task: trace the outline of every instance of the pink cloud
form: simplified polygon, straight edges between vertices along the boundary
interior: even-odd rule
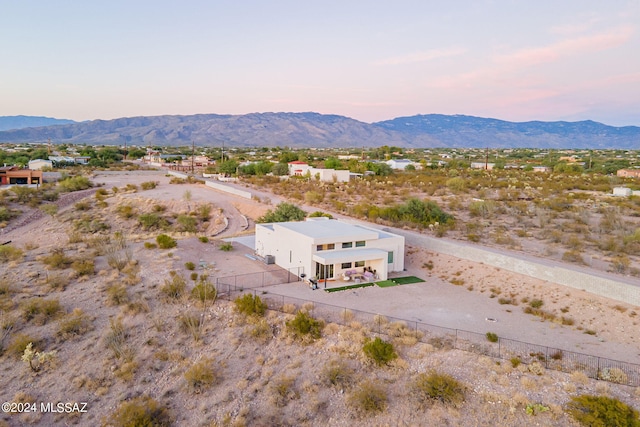
[[[388,58],[375,62],[374,65],[382,66],[391,65],[397,65],[410,64],[430,61],[435,59],[461,55],[467,52],[467,49],[459,47],[449,47],[451,48],[439,49],[434,49],[426,51],[407,54],[405,55]]]

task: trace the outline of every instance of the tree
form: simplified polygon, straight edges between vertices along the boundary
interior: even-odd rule
[[[236,172],[239,165],[238,161],[232,160],[226,160],[222,162],[221,162],[219,166],[219,172],[228,175],[234,175]]]
[[[271,170],[272,174],[277,176],[281,176],[288,175],[289,171],[288,170],[288,165],[284,163],[276,163],[278,164],[274,164]]]
[[[301,209],[295,205],[285,202],[278,205],[275,210],[269,210],[255,222],[262,223],[279,222],[298,221],[302,221],[306,217],[306,213]]]

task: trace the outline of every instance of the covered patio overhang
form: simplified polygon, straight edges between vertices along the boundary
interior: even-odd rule
[[[322,252],[313,254],[312,259],[315,262],[324,266],[335,266],[335,276],[339,276],[343,271],[353,269],[356,267],[348,268],[342,268],[341,266],[346,263],[364,262],[366,266],[370,267],[376,270],[379,278],[382,280],[387,280],[388,268],[387,260],[388,258],[388,252],[380,249],[364,248],[360,249],[355,249],[339,250]]]

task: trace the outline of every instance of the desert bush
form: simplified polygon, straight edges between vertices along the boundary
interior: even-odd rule
[[[124,189],[126,191],[132,192],[134,193],[138,191],[138,186],[134,184],[129,183],[128,185],[127,183]]]
[[[158,183],[157,181],[146,181],[148,182],[143,182],[139,185],[141,186],[142,190],[149,190],[154,189],[157,187]]]
[[[233,250],[233,246],[230,242],[220,243],[219,249],[223,251],[228,252]]]
[[[177,241],[171,237],[165,234],[161,234],[156,237],[156,241],[158,245],[159,248],[164,249],[168,249],[173,248],[177,246]]]
[[[112,351],[114,356],[116,359],[125,358],[132,358],[131,350],[128,348],[126,343],[129,336],[121,320],[117,319],[110,319],[110,326],[109,330],[105,336],[104,340],[106,347]]]
[[[201,236],[198,238],[200,242],[204,243],[208,243],[209,242],[209,238],[206,236]]]
[[[92,276],[95,272],[95,265],[92,260],[84,259],[78,259],[72,262],[71,267],[79,276]]]
[[[21,306],[23,313],[23,318],[27,321],[33,320],[37,324],[44,324],[48,321],[60,315],[63,311],[58,299],[45,299],[40,297],[36,297],[28,300],[22,303]]]
[[[198,282],[198,283],[191,291],[191,298],[195,299],[205,304],[208,301],[215,301],[217,296],[217,291],[214,285],[209,282],[208,279],[201,277]]]
[[[156,249],[158,247],[157,244],[150,242],[144,242],[144,247],[147,249]]]
[[[91,329],[91,320],[81,309],[77,308],[73,310],[73,312],[59,322],[59,328],[58,326],[57,336],[63,339],[84,334]]]
[[[628,377],[626,373],[622,369],[616,368],[604,368],[599,371],[598,378],[603,380],[612,382],[620,384],[628,384]]]
[[[210,218],[212,207],[210,204],[204,204],[197,207],[196,211],[197,215],[200,220],[203,221],[208,221]]]
[[[2,245],[0,248],[0,263],[5,263],[11,261],[18,261],[23,259],[24,253],[21,249],[16,247],[12,245]]]
[[[57,214],[58,210],[58,206],[55,204],[44,204],[40,206],[40,210],[41,210],[48,215],[53,217]]]
[[[244,314],[248,316],[264,316],[267,308],[267,304],[262,301],[259,296],[255,296],[252,294],[244,294],[243,296],[239,297],[234,300],[235,308],[237,312]]]
[[[640,420],[638,411],[625,403],[617,399],[604,396],[587,395],[573,396],[570,401],[566,406],[567,411],[580,425],[587,426],[607,427],[611,426],[620,427],[640,427]]]
[[[378,337],[371,341],[366,342],[363,346],[363,352],[379,366],[386,365],[398,357],[398,356],[394,349],[393,344],[385,341]]]
[[[82,176],[75,176],[73,177],[68,177],[58,182],[58,186],[62,192],[71,192],[83,190],[93,187],[93,183],[87,178]]]
[[[119,205],[116,210],[116,212],[121,218],[125,219],[129,219],[135,216],[136,212],[134,207],[130,205]]]
[[[17,359],[21,358],[28,344],[32,343],[32,348],[40,348],[42,344],[42,340],[33,336],[22,333],[17,333],[12,339],[6,349],[7,353],[13,356]]]
[[[376,413],[382,412],[386,409],[388,402],[388,398],[386,389],[381,384],[370,381],[365,381],[358,386],[347,398],[347,404],[358,414],[362,416],[367,415],[372,415]]]
[[[456,379],[447,374],[433,371],[427,374],[423,373],[417,375],[411,384],[412,395],[417,399],[419,406],[423,409],[431,403],[438,402],[447,405],[459,406],[465,399],[466,387]]]
[[[51,289],[56,290],[64,291],[68,285],[69,285],[70,281],[69,277],[61,274],[47,274],[46,282],[50,287]]]
[[[274,380],[271,384],[270,389],[272,402],[276,407],[281,408],[287,405],[288,402],[299,398],[299,393],[294,388],[295,378],[286,376],[284,376]]]
[[[539,299],[534,299],[529,302],[529,306],[535,309],[539,309],[540,308],[544,305],[544,301]]]
[[[82,200],[74,204],[74,206],[75,210],[80,211],[87,211],[91,209],[91,202],[88,200]]]
[[[562,257],[562,260],[566,262],[571,262],[581,264],[585,264],[583,257],[580,251],[573,249],[575,250],[571,250],[565,251]]]
[[[164,285],[160,289],[166,298],[175,300],[183,296],[186,288],[186,282],[184,278],[180,275],[174,271],[170,271],[170,278],[165,280]]]
[[[120,232],[116,232],[111,239],[104,240],[102,245],[99,247],[105,256],[109,266],[120,271],[124,270],[131,261],[133,256],[131,247],[129,245],[125,235]]]
[[[307,343],[312,341],[321,337],[322,331],[324,324],[323,322],[315,319],[306,312],[304,311],[298,311],[295,318],[286,322],[286,326],[287,330],[295,340]]]
[[[57,269],[63,269],[67,268],[71,265],[73,261],[70,257],[66,256],[62,248],[55,248],[50,254],[42,259],[43,263],[52,268]]]
[[[187,215],[179,215],[176,220],[178,225],[178,230],[182,232],[188,232],[193,233],[197,231],[197,218]]]
[[[517,368],[522,362],[520,358],[516,356],[510,359],[511,366],[514,368]]]
[[[338,387],[342,389],[346,388],[353,384],[355,373],[345,362],[339,359],[335,359],[324,365],[321,373],[321,377],[324,383],[327,385]]]
[[[0,206],[0,221],[8,221],[20,215],[20,211],[7,208],[8,207]]]
[[[487,340],[490,342],[494,343],[498,342],[499,338],[498,335],[492,332],[487,332],[486,335]]]
[[[106,424],[113,427],[139,427],[137,426],[170,427],[173,423],[173,418],[168,409],[149,396],[141,396],[125,402],[122,402],[110,416]]]
[[[169,225],[168,221],[157,213],[153,212],[154,213],[150,213],[142,214],[138,216],[138,222],[143,229],[149,231],[147,230],[164,229]]]
[[[184,264],[186,269],[191,271],[195,270],[196,266],[194,262],[189,261]]]
[[[194,364],[185,372],[184,377],[189,388],[198,394],[202,389],[207,388],[215,384],[218,378],[212,365],[213,361],[208,358],[206,358]]]
[[[126,286],[120,283],[113,283],[108,287],[106,291],[107,295],[107,303],[110,305],[114,305],[116,306],[128,303],[129,301],[129,297]]]
[[[182,331],[189,334],[193,337],[194,341],[198,342],[201,338],[202,329],[203,327],[202,316],[194,313],[185,313],[180,315],[178,319],[180,327]]]

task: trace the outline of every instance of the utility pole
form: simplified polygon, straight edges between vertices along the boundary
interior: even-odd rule
[[[192,141],[191,166],[191,172],[193,175],[194,171],[194,164],[195,148],[194,141]]]
[[[488,165],[489,153],[489,149],[487,146],[486,150],[485,159],[485,170],[488,170]]]

